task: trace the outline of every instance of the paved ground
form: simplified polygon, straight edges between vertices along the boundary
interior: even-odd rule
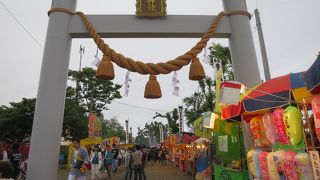
[[[165,166],[158,165],[154,165],[148,164],[146,168],[145,169],[147,175],[147,179],[150,180],[192,180],[194,179],[190,176],[183,173],[176,168],[171,165]],[[120,168],[119,172],[115,173],[111,175],[111,180],[124,180],[125,174],[125,172],[123,168]],[[69,173],[65,170],[61,170],[59,173],[59,180],[67,180],[68,174]],[[90,172],[88,172],[87,180],[91,180],[90,176]],[[133,180],[133,175],[132,178]]]

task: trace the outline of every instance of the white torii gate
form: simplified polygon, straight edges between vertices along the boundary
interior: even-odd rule
[[[56,180],[58,172],[58,161],[64,110],[67,76],[72,38],[88,38],[89,35],[80,17],[61,12],[55,12],[50,15],[49,20],[43,58],[37,98],[31,140],[27,179],[32,180]],[[89,15],[88,17],[98,33],[105,38],[198,38],[202,36],[214,18],[213,16],[173,15],[169,15],[165,18],[157,19],[150,19],[138,18],[134,15]],[[229,42],[231,53],[234,72],[236,80],[250,87],[251,87],[261,82],[256,56],[249,19],[246,15],[233,15],[229,17],[223,17],[214,36],[220,38],[229,38]],[[247,11],[245,0],[223,0],[223,4],[225,12],[236,10]],[[63,7],[75,12],[77,0],[52,0],[52,8],[59,7]]]

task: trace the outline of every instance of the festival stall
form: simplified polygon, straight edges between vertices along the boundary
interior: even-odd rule
[[[215,151],[213,159],[214,159],[214,171],[215,179],[224,179],[241,180],[245,180],[249,178],[246,163],[244,143],[243,134],[240,122],[230,118],[231,119],[226,119],[222,120],[220,119],[216,119],[214,130],[214,137]]]
[[[196,179],[211,179],[212,173],[212,169],[211,165],[213,150],[213,142],[212,144],[213,136],[213,132],[212,128],[209,127],[214,125],[211,124],[211,112],[206,112],[208,113],[203,113],[203,114],[200,118],[195,121],[194,122],[194,127],[195,135],[199,137],[199,139],[198,139],[192,143],[193,151],[192,158],[191,156],[192,160],[191,162],[195,163],[192,175],[196,175]]]
[[[192,133],[184,132],[182,132],[174,135],[175,139],[175,144],[173,148],[173,155],[175,166],[179,169],[184,172],[187,172],[188,163],[190,164],[189,160],[190,161],[193,149],[192,148],[191,143],[195,141],[195,140],[199,138]]]
[[[243,93],[241,101],[235,109],[238,109],[237,113],[228,113],[233,115],[240,113],[249,137],[251,137],[252,145],[249,144],[250,149],[247,153],[247,158],[249,170],[252,177],[258,179],[306,179],[310,180],[319,178],[320,167],[319,156],[317,149],[319,144],[317,137],[317,127],[319,127],[320,97],[317,90],[319,75],[320,59],[318,58],[311,68],[306,72],[292,73],[272,79],[253,88],[248,88]],[[309,83],[313,85],[304,86]],[[215,173],[219,172],[215,168]]]

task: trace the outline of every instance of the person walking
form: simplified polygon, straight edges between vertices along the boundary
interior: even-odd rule
[[[92,151],[90,156],[91,158],[90,157],[91,167],[91,179],[93,180],[97,177],[100,178],[100,175],[99,170],[101,166],[102,158],[101,152],[98,151],[98,147],[96,146],[95,146]]]
[[[105,169],[108,175],[109,180],[111,176],[111,170],[113,157],[114,155],[111,151],[107,145],[105,150],[104,154],[105,152],[104,165]]]
[[[112,170],[113,172],[117,172],[118,166],[117,168],[118,163],[117,165],[119,151],[115,144],[112,145],[111,153],[113,153],[112,164]]]
[[[8,157],[7,152],[4,147],[4,143],[2,142],[0,142],[0,161],[8,161]]]
[[[122,148],[121,148],[119,149],[118,150],[117,162],[117,166],[119,169],[121,165],[123,160],[123,156],[124,154],[122,152]]]
[[[126,171],[125,176],[125,180],[129,180],[127,179],[131,180],[133,169],[133,159],[132,150],[130,149],[128,149],[124,157],[125,162],[124,163]]]
[[[142,156],[142,165],[141,172],[144,179],[145,180],[147,180],[146,173],[145,174],[145,169],[147,157],[147,153],[146,146],[144,145],[142,145],[142,150],[141,148]]]
[[[68,180],[86,180],[86,170],[85,163],[89,162],[89,158],[87,150],[84,147],[80,146],[80,140],[76,139],[74,139],[73,142],[74,149],[71,156],[71,164],[72,168],[71,168]]]
[[[137,180],[139,175],[139,180],[142,180],[142,154],[141,149],[139,145],[136,145],[135,148],[135,152],[133,154],[133,158],[134,172],[134,176],[135,174],[134,180]]]
[[[18,143],[14,143],[12,146],[12,152],[9,156],[10,161],[13,165],[14,169],[14,177],[15,179],[19,176],[20,172],[20,164],[23,159],[23,154],[18,151],[19,147],[19,144]]]

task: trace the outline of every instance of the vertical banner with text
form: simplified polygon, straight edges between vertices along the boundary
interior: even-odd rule
[[[95,135],[95,129],[96,115],[93,113],[89,113],[88,120],[88,129],[89,127],[88,133],[88,137],[94,137]]]

